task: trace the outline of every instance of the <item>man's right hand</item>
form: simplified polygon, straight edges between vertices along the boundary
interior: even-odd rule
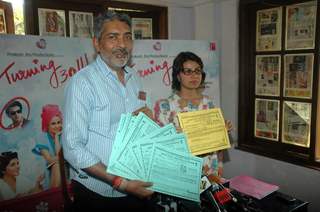
[[[146,198],[151,197],[151,196],[154,192],[151,190],[147,189],[147,188],[152,186],[152,183],[150,182],[145,182],[137,180],[129,180],[123,179],[120,188],[122,187],[124,192],[131,194],[140,198]]]

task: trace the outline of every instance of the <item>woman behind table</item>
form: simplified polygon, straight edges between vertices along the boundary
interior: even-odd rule
[[[42,156],[46,161],[46,187],[51,187],[49,188],[57,187],[61,185],[60,173],[59,164],[59,154],[61,150],[61,145],[62,121],[62,114],[60,110],[58,105],[49,104],[44,106],[43,106],[41,115],[42,121],[42,130],[44,134],[43,138],[39,139],[38,143],[32,151],[36,154]]]
[[[202,94],[206,75],[203,69],[203,62],[197,55],[191,52],[180,52],[174,60],[172,70],[172,87],[173,93],[166,99],[162,99],[157,101],[154,108],[155,114],[155,119],[159,125],[163,126],[169,123],[173,123],[179,132],[181,131],[176,113],[201,110],[214,108],[214,104],[212,99]],[[201,156],[204,158],[203,171],[202,169],[204,175],[209,176],[221,177],[222,173],[222,165],[223,155],[221,151],[215,152]],[[228,122],[228,128],[231,128],[231,124]]]
[[[39,192],[43,190],[41,182],[44,178],[44,175],[40,175],[37,179],[35,184],[33,184],[27,179],[21,176],[20,175],[20,164],[17,152],[13,152],[5,152],[1,153],[0,158],[0,200],[5,200],[13,198],[22,196],[28,194]]]

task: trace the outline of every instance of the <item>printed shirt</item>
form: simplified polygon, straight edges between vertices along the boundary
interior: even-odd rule
[[[176,128],[179,128],[179,122],[177,117],[177,113],[183,112],[187,112],[214,108],[214,104],[212,99],[207,96],[203,96],[203,99],[201,100],[199,105],[194,105],[190,100],[185,107],[181,108],[180,103],[181,97],[174,93],[166,99],[162,99],[157,101],[154,108],[156,122],[161,126],[171,123],[173,123]],[[212,174],[218,176],[218,168],[222,166],[222,161],[220,164],[218,158],[216,151],[212,153],[208,154],[202,156],[204,160],[203,165],[203,175],[210,175]]]
[[[62,140],[64,155],[71,166],[70,174],[73,179],[79,182],[91,190],[103,196],[118,197],[126,195],[115,190],[111,186],[104,182],[88,175],[80,169],[89,167],[101,162],[108,167],[108,163],[120,118],[122,113],[130,113],[145,105],[146,102],[138,99],[139,91],[141,91],[141,85],[138,77],[132,69],[128,67],[125,68],[125,86],[121,84],[116,75],[98,55],[95,61],[80,71],[72,78],[67,87],[65,93],[64,122]]]

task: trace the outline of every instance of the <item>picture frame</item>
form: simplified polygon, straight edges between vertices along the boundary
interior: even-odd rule
[[[6,22],[5,15],[5,10],[2,8],[0,8],[0,34],[6,34],[7,32]]]
[[[286,6],[286,30],[285,49],[288,50],[312,49],[316,48],[315,47],[316,20],[317,12],[317,1],[312,1],[308,2]]]
[[[132,18],[132,27],[133,39],[153,39],[152,19],[153,18]]]
[[[265,99],[256,98],[255,103],[255,111],[254,132],[254,136],[260,138],[262,138],[274,141],[278,141],[279,137],[279,120],[280,102],[279,100],[275,100]]]
[[[314,53],[306,53],[304,54],[288,54],[284,56],[284,80],[283,93],[285,97],[293,97],[298,98],[311,99],[312,95],[312,90],[314,59]]]
[[[39,35],[44,36],[59,36],[66,37],[66,23],[65,12],[64,10],[60,10],[43,8],[38,8],[39,29]]]
[[[70,37],[75,37],[92,38],[93,36],[93,13],[85,12],[73,11],[69,11],[69,23]]]
[[[311,103],[301,102],[285,101],[283,102],[282,137],[282,142],[285,143],[304,147],[309,148],[310,146],[310,137],[311,115]]]
[[[15,33],[13,17],[13,13],[12,4],[9,2],[0,1],[0,34],[13,34]]]
[[[257,11],[256,35],[256,50],[257,52],[264,51],[280,51],[281,49],[281,45],[282,23],[282,7],[275,7],[277,8],[266,9]]]
[[[281,70],[281,56],[277,54],[273,55],[257,55],[256,58],[256,78],[255,76],[256,82],[255,91],[256,95],[273,96],[279,96],[280,94]]]

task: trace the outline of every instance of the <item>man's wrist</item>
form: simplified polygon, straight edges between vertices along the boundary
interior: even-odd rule
[[[127,187],[128,181],[125,179],[119,176],[116,176],[112,181],[112,186],[113,188],[121,191],[125,191]]]

